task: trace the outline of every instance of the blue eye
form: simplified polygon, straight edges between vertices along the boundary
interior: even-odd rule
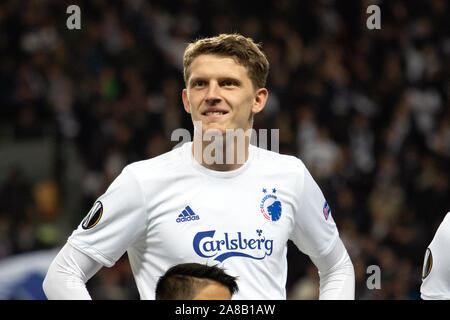
[[[200,87],[205,85],[205,81],[201,80],[197,80],[193,82],[192,85],[194,87]]]
[[[232,86],[236,85],[234,81],[230,80],[225,80],[227,81],[223,81],[222,84],[224,86]]]

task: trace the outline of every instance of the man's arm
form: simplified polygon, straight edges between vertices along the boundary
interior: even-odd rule
[[[450,300],[450,257],[448,253],[448,248],[450,244],[450,212],[448,212],[438,228],[431,242],[427,248],[422,271],[422,283],[420,288],[421,298],[424,300]]]
[[[310,257],[312,261],[319,270],[320,281],[319,300],[355,300],[355,277],[353,265],[345,247],[340,238],[338,238],[334,246],[328,254],[320,258]]]
[[[290,238],[302,252],[308,255],[319,271],[320,281],[320,286],[319,299],[354,299],[355,293],[355,277],[352,263],[346,249],[339,236],[339,232],[333,218],[330,207],[323,194],[320,188],[304,165],[299,169],[303,171],[303,179],[299,179],[298,191],[300,195],[298,199],[298,206],[295,217],[295,226]]]
[[[78,250],[68,243],[66,243],[51,264],[44,280],[43,285],[43,289],[46,295],[49,300],[90,300],[91,298],[85,284],[93,275],[101,269],[102,265],[82,252]]]

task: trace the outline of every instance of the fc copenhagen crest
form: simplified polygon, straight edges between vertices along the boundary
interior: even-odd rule
[[[282,212],[282,207],[281,202],[277,199],[276,192],[277,192],[276,188],[273,188],[270,193],[266,188],[263,188],[262,193],[263,191],[264,195],[261,201],[260,206],[260,210],[263,215],[267,220],[272,221],[276,221],[280,219]]]
[[[103,206],[101,202],[97,201],[83,220],[81,225],[83,229],[90,229],[92,228],[98,223],[102,216],[103,210]]]

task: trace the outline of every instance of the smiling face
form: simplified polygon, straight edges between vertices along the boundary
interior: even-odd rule
[[[263,88],[255,88],[250,78],[249,78],[247,69],[236,61],[233,57],[210,54],[202,54],[195,58],[190,65],[189,79],[187,79],[187,88],[183,90],[182,97],[185,110],[190,113],[193,121],[201,121],[203,132],[210,129],[217,129],[224,133],[229,129],[236,129],[240,128],[244,130],[252,129],[253,115],[259,112],[264,108],[268,94],[267,89]]]

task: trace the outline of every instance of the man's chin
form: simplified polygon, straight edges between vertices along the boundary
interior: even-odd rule
[[[225,134],[227,130],[233,129],[231,128],[227,128],[223,125],[217,124],[202,124],[202,131],[203,135],[214,134]]]
[[[224,123],[212,122],[207,123],[198,121],[194,121],[194,126],[198,131],[201,127],[202,135],[205,136],[211,136],[221,134],[221,135],[225,135],[228,133],[232,134],[240,131],[247,132],[248,129],[246,125],[244,128],[237,128],[234,126],[230,126]],[[247,126],[251,129],[251,125]]]
[[[227,129],[220,128],[216,127],[211,127],[213,128],[209,128],[202,130],[203,137],[207,137],[219,135],[225,136],[226,132]]]

